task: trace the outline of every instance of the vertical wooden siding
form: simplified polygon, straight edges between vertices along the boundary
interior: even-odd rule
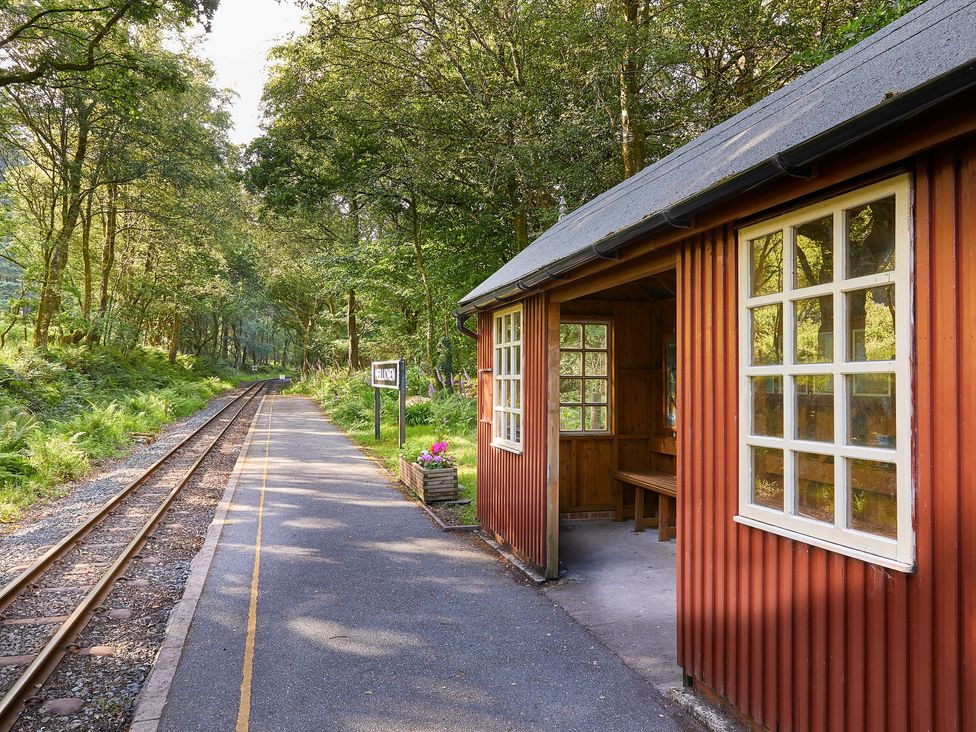
[[[545,295],[537,295],[524,300],[523,323],[524,371],[523,376],[523,451],[521,455],[491,446],[491,404],[485,404],[478,412],[487,413],[488,419],[479,420],[478,431],[477,516],[481,525],[503,539],[521,556],[540,567],[546,565],[546,404],[547,400],[546,339],[547,308]],[[492,367],[492,316],[491,312],[479,314],[478,367],[480,374],[487,374]],[[478,399],[491,399],[483,388]]]
[[[976,730],[976,272],[976,143],[972,139],[918,158],[916,170],[915,311],[915,427],[917,571],[909,576],[733,523],[737,502],[736,246],[731,227],[687,240],[679,257],[678,331],[680,360],[678,623],[679,661],[687,673],[711,687],[761,725],[773,730],[888,730]]]

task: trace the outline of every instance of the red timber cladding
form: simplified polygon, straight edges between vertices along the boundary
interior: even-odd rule
[[[518,454],[491,446],[492,432],[491,412],[492,312],[479,313],[478,328],[479,411],[477,471],[477,516],[481,525],[501,538],[518,554],[540,568],[546,564],[546,414],[547,392],[546,350],[547,310],[545,294],[528,297],[523,304],[523,347],[524,351],[523,396],[523,454]]]
[[[686,241],[679,257],[678,331],[680,360],[678,660],[685,670],[770,730],[891,730],[976,730],[976,212],[976,139],[926,154],[916,160],[916,339],[915,396],[917,571],[909,576],[733,523],[737,507],[736,263],[734,230],[725,227]]]

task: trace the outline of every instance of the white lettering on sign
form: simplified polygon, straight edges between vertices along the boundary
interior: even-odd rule
[[[373,362],[371,366],[372,380],[372,386],[380,388],[399,388],[399,363],[395,361],[391,362]]]

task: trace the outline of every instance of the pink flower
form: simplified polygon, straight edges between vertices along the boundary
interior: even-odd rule
[[[442,441],[433,444],[431,448],[431,452],[436,455],[446,453],[448,449],[448,445],[446,441]]]

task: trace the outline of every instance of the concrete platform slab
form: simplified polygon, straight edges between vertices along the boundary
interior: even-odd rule
[[[677,662],[676,623],[676,541],[659,542],[656,531],[633,532],[633,522],[589,521],[562,521],[560,529],[560,559],[567,569],[560,580],[545,586],[544,592],[662,692],[681,685],[681,672]]]
[[[314,404],[301,397],[268,397],[259,414],[254,436],[158,725],[165,730],[336,730],[346,731],[485,730],[695,730],[697,726],[541,592],[523,581],[471,536],[443,533],[387,483],[384,475],[323,417]]]

